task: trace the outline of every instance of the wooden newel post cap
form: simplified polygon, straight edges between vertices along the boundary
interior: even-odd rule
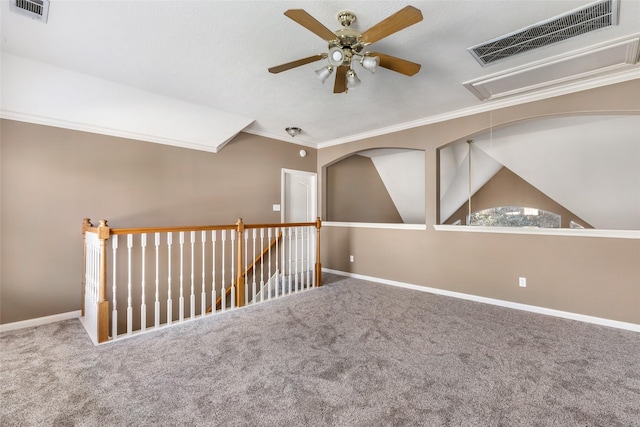
[[[244,229],[244,224],[242,218],[238,218],[236,225],[237,225],[237,232],[239,233],[243,233]]]
[[[107,220],[101,220],[99,221],[98,232],[98,238],[104,240],[108,239],[110,234],[110,230],[107,224]]]

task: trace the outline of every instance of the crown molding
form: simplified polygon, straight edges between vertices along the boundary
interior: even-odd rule
[[[640,68],[637,64],[634,68],[613,74],[568,83],[561,86],[539,90],[535,92],[497,100],[490,100],[478,106],[458,110],[392,126],[328,141],[318,144],[316,148],[321,149],[402,131],[481,113],[542,100],[623,82],[640,78]]]

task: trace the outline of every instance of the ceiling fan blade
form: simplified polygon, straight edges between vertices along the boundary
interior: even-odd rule
[[[412,6],[406,6],[406,7],[385,19],[362,33],[362,40],[367,44],[373,43],[379,40],[423,20],[423,16],[420,10]]]
[[[267,70],[271,73],[278,73],[300,66],[326,58],[326,55],[322,54],[318,54],[287,63],[272,67]]]
[[[303,9],[289,9],[284,14],[288,17],[309,30],[328,42],[337,39],[336,34],[323,25]]]
[[[348,69],[349,71],[349,66],[340,65],[342,66],[337,67],[334,88],[334,93],[341,93],[346,92],[347,87],[346,86],[346,76]]]
[[[402,59],[392,56],[376,52],[372,52],[369,56],[376,56],[380,58],[379,66],[386,68],[391,70],[408,76],[412,76],[416,74],[420,69],[422,65]]]

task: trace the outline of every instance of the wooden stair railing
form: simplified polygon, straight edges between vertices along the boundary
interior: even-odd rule
[[[110,312],[116,313],[115,298],[112,307],[107,298],[107,240],[114,235],[145,235],[143,247],[146,247],[146,234],[156,233],[156,239],[159,233],[168,233],[168,247],[171,248],[170,238],[173,232],[190,233],[220,230],[234,230],[237,244],[237,252],[233,285],[225,290],[225,295],[217,298],[215,305],[216,309],[234,288],[237,308],[245,304],[245,280],[248,274],[264,257],[272,246],[283,238],[282,232],[269,243],[258,257],[248,267],[243,269],[243,235],[246,229],[278,229],[298,227],[316,227],[314,277],[316,286],[321,286],[320,237],[321,221],[319,217],[313,222],[262,224],[245,225],[240,217],[236,224],[230,225],[167,227],[125,228],[116,229],[109,226],[106,220],[102,220],[95,227],[87,217],[82,222],[83,248],[83,265],[82,288],[83,299],[82,310],[85,327],[94,341],[101,343],[109,340]],[[114,340],[117,336],[116,323],[112,321],[112,333]],[[159,326],[158,307],[155,311],[156,320],[154,325]],[[146,307],[144,296],[144,281],[143,281],[142,307]],[[114,256],[117,246],[117,240],[112,244]],[[127,319],[128,336],[132,332]],[[117,286],[113,280],[113,295]],[[168,295],[167,304],[171,302],[171,294]],[[159,305],[156,288],[156,307]],[[194,298],[192,281],[191,299]],[[92,234],[91,239],[86,238],[88,233]],[[169,277],[169,289],[171,289],[171,277]],[[132,310],[130,305],[124,311]],[[214,308],[210,307],[206,312],[210,312]],[[158,244],[156,240],[156,259]],[[91,311],[87,311],[89,303]],[[116,272],[114,263],[113,274]],[[86,251],[91,248],[91,254]]]
[[[257,263],[261,261],[264,256],[269,252],[269,250],[275,246],[276,242],[281,242],[283,233],[279,232],[278,236],[272,239],[270,243],[263,250],[253,261],[242,273],[241,276],[245,278],[247,274],[252,270]],[[231,289],[237,286],[237,279],[233,282],[233,286],[226,289],[224,296],[219,296],[216,300],[216,310],[221,308],[222,299],[228,297],[231,293]],[[212,306],[208,306],[206,313],[212,313]]]

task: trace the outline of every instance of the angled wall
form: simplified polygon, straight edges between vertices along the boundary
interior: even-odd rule
[[[327,170],[327,212],[326,219],[330,221],[351,222],[402,223],[402,219],[389,194],[371,158],[358,155],[352,155],[330,166]]]

